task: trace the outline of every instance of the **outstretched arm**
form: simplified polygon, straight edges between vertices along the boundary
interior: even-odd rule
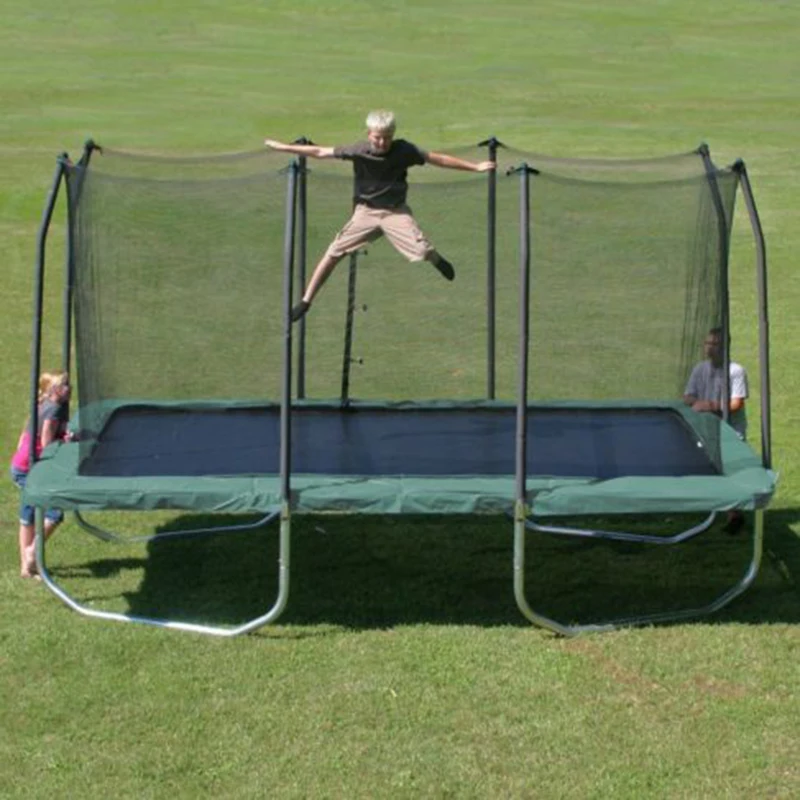
[[[497,167],[494,161],[472,162],[441,153],[428,152],[428,163],[432,164],[439,167],[462,170],[464,171],[485,172],[493,170]]]
[[[48,419],[43,422],[41,430],[41,447],[44,448],[57,439],[58,427],[58,421],[54,419]]]
[[[265,139],[264,144],[268,147],[277,151],[315,158],[329,158],[333,157],[334,151],[334,147],[325,147],[313,145],[289,144],[270,139]]]

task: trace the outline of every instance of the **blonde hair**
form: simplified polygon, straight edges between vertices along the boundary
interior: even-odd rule
[[[39,378],[38,385],[38,401],[41,402],[49,395],[52,390],[69,382],[69,377],[67,372],[42,372]]]
[[[383,131],[394,133],[396,126],[396,118],[394,112],[387,110],[375,110],[369,112],[366,118],[366,126],[368,130],[384,132]]]

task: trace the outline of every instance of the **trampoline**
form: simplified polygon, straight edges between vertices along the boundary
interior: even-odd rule
[[[314,403],[296,406],[292,415],[293,511],[335,510],[355,513],[504,513],[512,510],[516,407],[500,403],[378,404],[361,402],[343,408],[337,404]],[[750,450],[727,428],[716,453],[708,435],[706,416],[680,405],[596,406],[530,407],[527,416],[526,500],[533,513],[626,513],[754,506],[771,491]],[[90,457],[80,463],[78,445],[64,445],[42,460],[31,480],[29,498],[71,509],[111,507],[123,509],[180,507],[189,495],[198,511],[269,511],[280,505],[280,407],[236,405],[186,407],[133,404],[116,407],[99,433]]]
[[[722,418],[694,411],[679,400],[644,398],[538,400],[531,391],[531,343],[539,334],[531,309],[531,239],[529,181],[534,172],[525,165],[508,177],[520,176],[519,283],[512,301],[520,303],[515,400],[495,398],[494,309],[490,309],[489,396],[478,400],[353,400],[349,395],[353,342],[354,262],[349,277],[341,396],[334,400],[310,399],[292,388],[292,376],[305,376],[304,325],[293,327],[289,320],[296,264],[297,176],[302,165],[289,170],[283,250],[282,317],[274,337],[281,362],[279,398],[269,403],[262,400],[130,397],[103,380],[105,329],[89,326],[87,316],[103,317],[96,297],[104,278],[73,279],[85,298],[74,301],[80,385],[80,441],[49,448],[31,470],[25,490],[26,501],[38,509],[37,559],[45,583],[69,606],[86,615],[227,636],[251,631],[278,618],[288,600],[290,524],[293,513],[408,514],[507,514],[514,518],[514,593],[522,613],[533,622],[563,635],[680,618],[716,610],[742,592],[754,579],[760,561],[763,515],[776,487],[769,460],[768,372],[762,367],[762,454],[757,454]],[[81,516],[85,511],[183,509],[201,513],[261,513],[260,525],[280,517],[279,591],[275,604],[262,615],[234,628],[136,617],[88,608],[56,584],[46,567],[40,510],[49,507],[72,510],[90,532],[99,532]],[[644,543],[675,544],[706,529],[717,512],[735,508],[754,512],[753,555],[745,575],[707,607],[587,625],[564,624],[537,613],[527,602],[525,582],[525,540],[527,531],[614,538]],[[674,537],[566,528],[542,523],[547,517],[678,513],[709,514],[706,521]],[[726,283],[727,226],[730,215],[707,173],[707,153],[694,153],[705,167],[699,184],[710,193],[701,203],[721,241],[701,249],[700,263],[716,265],[704,280]],[[90,144],[67,180],[73,201],[70,219],[75,270],[99,270],[98,258],[80,254],[81,202],[94,145]],[[726,308],[727,292],[713,291],[706,310],[691,322],[695,337]],[[760,231],[742,165],[733,174],[745,188],[755,232]],[[41,254],[54,199],[53,191],[40,238]],[[765,313],[761,330],[763,363],[767,357]],[[766,281],[762,247],[759,279]],[[558,178],[555,187],[569,186],[571,178]],[[301,345],[299,354],[292,349],[293,333]],[[67,166],[60,162],[56,190]],[[69,309],[75,286],[68,281]],[[759,301],[766,307],[765,283]]]

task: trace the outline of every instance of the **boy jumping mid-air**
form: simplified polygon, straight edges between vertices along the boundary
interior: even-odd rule
[[[367,140],[350,146],[330,147],[284,143],[269,139],[265,139],[265,145],[275,150],[315,158],[335,158],[353,161],[354,179],[354,211],[350,219],[337,235],[314,270],[302,298],[292,309],[292,320],[297,321],[308,311],[314,298],[339,261],[347,254],[384,235],[400,253],[412,262],[428,261],[448,280],[454,280],[455,272],[452,264],[440,255],[423,234],[406,202],[408,188],[407,171],[409,167],[428,163],[439,167],[478,172],[492,171],[496,165],[493,161],[471,162],[444,154],[426,151],[405,140],[394,138],[396,120],[392,111],[371,111],[366,118]]]

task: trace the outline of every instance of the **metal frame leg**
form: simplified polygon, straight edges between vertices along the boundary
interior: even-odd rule
[[[598,529],[585,529],[541,524],[536,522],[533,517],[527,517],[526,522],[526,528],[540,532],[561,535],[576,536],[628,542],[644,543],[660,545],[670,545],[685,541],[707,530],[711,527],[717,516],[717,512],[711,512],[707,518],[702,522],[672,536],[660,535],[631,533],[619,531],[610,531]]]
[[[274,604],[265,613],[238,626],[226,627],[139,616],[93,609],[86,606],[71,596],[53,580],[46,567],[44,529],[44,513],[42,509],[36,508],[36,558],[38,571],[45,585],[63,602],[73,610],[87,617],[122,622],[133,622],[158,627],[222,637],[232,637],[253,631],[276,620],[286,607],[289,590],[291,513],[287,504],[267,517],[270,521],[280,514],[278,582],[278,593]],[[149,537],[142,537],[128,541],[145,541],[164,537],[164,533]]]
[[[525,617],[538,626],[546,628],[560,635],[569,636],[592,632],[606,632],[624,627],[637,626],[682,620],[711,614],[721,609],[745,591],[754,581],[758,573],[763,552],[764,509],[754,510],[754,530],[752,538],[752,550],[750,562],[739,580],[731,587],[705,606],[638,616],[625,617],[601,623],[583,624],[564,624],[536,612],[529,604],[526,596],[525,557],[526,532],[529,524],[523,507],[515,511],[514,530],[514,589],[517,605]]]
[[[236,532],[255,529],[266,525],[279,515],[279,510],[271,511],[255,522],[224,526],[200,528],[176,531],[169,531],[153,534],[133,536],[126,536],[107,530],[88,521],[79,510],[75,510],[74,517],[82,529],[91,535],[103,541],[122,543],[134,543],[147,542],[167,538],[187,537],[209,535],[228,532]]]

